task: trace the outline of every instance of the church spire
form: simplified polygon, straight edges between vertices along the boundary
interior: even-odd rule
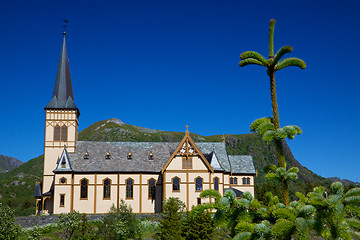
[[[64,35],[62,48],[58,67],[56,79],[52,97],[51,101],[46,105],[45,109],[77,109],[74,100],[71,78],[70,74],[69,61],[67,51],[65,38],[66,32],[64,31],[63,35]]]

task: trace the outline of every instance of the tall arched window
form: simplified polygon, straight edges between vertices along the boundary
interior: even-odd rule
[[[230,184],[234,184],[234,178],[232,176],[230,179]]]
[[[248,176],[247,180],[247,184],[250,185],[250,178]]]
[[[57,124],[54,128],[54,141],[60,141],[60,126],[58,125]]]
[[[197,177],[195,180],[196,186],[196,191],[202,191],[203,187],[203,179],[201,177]]]
[[[155,179],[151,178],[153,179],[149,179],[148,184],[148,198],[151,199],[155,199],[155,191],[156,183]]]
[[[238,183],[238,178],[236,176],[234,179],[234,184],[237,185]]]
[[[214,179],[214,190],[219,191],[219,179],[220,178],[216,177]]]
[[[245,185],[247,181],[245,177],[243,177],[242,180],[242,184]]]
[[[131,179],[127,179],[126,182],[126,199],[133,199],[133,187],[134,181]]]
[[[88,197],[88,180],[86,179],[82,179],[81,182],[81,194],[80,198],[83,199],[87,199]]]
[[[68,130],[67,126],[63,125],[61,128],[61,141],[67,141],[67,136]]]
[[[103,198],[106,199],[110,199],[111,193],[111,180],[109,179],[105,179],[103,182]]]
[[[180,191],[180,179],[178,177],[175,177],[172,179],[173,191]]]

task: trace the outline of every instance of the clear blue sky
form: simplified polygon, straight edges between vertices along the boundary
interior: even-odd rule
[[[62,17],[70,21],[67,31],[67,43],[75,101],[81,112],[80,121],[80,131],[97,121],[116,117],[129,124],[168,131],[185,131],[185,125],[189,124],[191,132],[204,135],[249,133],[249,124],[258,117],[271,116],[269,82],[265,69],[257,66],[238,67],[239,55],[246,50],[254,50],[268,56],[268,23],[271,18],[276,19],[275,36],[275,50],[284,45],[291,45],[294,50],[288,57],[299,57],[307,63],[307,69],[287,68],[277,73],[278,100],[281,126],[295,124],[303,128],[302,135],[288,142],[296,159],[302,164],[316,173],[326,177],[334,176],[360,181],[360,165],[359,92],[360,18],[358,1],[253,1],[247,0],[219,1],[14,1],[0,0],[0,44],[1,48],[0,69],[0,105],[1,109],[0,154],[7,155],[26,161],[43,153],[44,127],[44,107],[51,99],[62,42]]]

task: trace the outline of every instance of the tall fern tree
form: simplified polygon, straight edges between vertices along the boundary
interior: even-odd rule
[[[282,143],[283,139],[287,137],[291,139],[296,135],[301,133],[301,129],[296,126],[287,126],[280,129],[280,125],[276,93],[275,72],[294,65],[303,69],[307,66],[303,60],[296,58],[288,58],[281,60],[282,57],[293,50],[291,46],[284,46],[278,50],[278,51],[274,56],[274,36],[275,20],[271,19],[269,26],[269,59],[267,59],[259,53],[252,51],[246,51],[240,55],[241,60],[239,64],[241,68],[248,65],[258,65],[266,67],[270,82],[271,98],[273,117],[270,123],[265,123],[262,127],[264,137],[268,140],[273,140],[276,146],[279,167],[286,169],[286,165],[284,151]],[[284,203],[288,206],[289,200],[286,183],[282,180],[282,186],[284,198]]]

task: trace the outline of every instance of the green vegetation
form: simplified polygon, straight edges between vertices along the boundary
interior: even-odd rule
[[[252,64],[258,65],[266,67],[268,75],[270,79],[271,100],[272,106],[273,118],[266,117],[256,120],[252,123],[250,128],[252,132],[257,132],[262,135],[264,140],[269,142],[273,141],[276,147],[278,162],[278,167],[286,170],[286,164],[283,143],[284,138],[294,139],[294,136],[302,133],[302,130],[297,126],[293,125],[280,128],[277,99],[276,95],[275,72],[290,66],[296,66],[303,69],[307,66],[303,60],[296,58],[287,58],[281,61],[279,60],[287,53],[292,52],[292,47],[288,46],[284,46],[274,55],[274,37],[275,19],[270,20],[269,33],[269,59],[267,60],[260,54],[256,52],[250,51],[245,52],[240,55],[241,60],[239,64],[242,67]],[[283,193],[283,197],[285,205],[289,204],[288,179],[285,179],[285,175],[277,175],[280,176],[280,181]]]
[[[330,187],[329,192],[326,192],[324,187],[317,187],[306,195],[300,193],[296,193],[297,200],[293,201],[287,206],[280,202],[278,196],[273,196],[272,192],[267,192],[265,201],[261,202],[253,198],[251,194],[246,192],[242,198],[236,199],[235,193],[230,190],[225,193],[223,198],[217,199],[215,203],[206,205],[208,209],[217,209],[214,217],[215,225],[226,225],[227,231],[232,238],[237,240],[244,239],[314,239],[314,237],[319,237],[327,239],[360,239],[360,188],[352,188],[345,193],[343,184],[339,182],[334,182]],[[209,193],[202,193],[200,197],[209,198]]]
[[[180,199],[171,197],[164,202],[163,206],[162,219],[160,220],[159,231],[157,235],[157,239],[165,240],[170,239],[179,240],[183,239],[181,235],[183,230],[183,221],[185,214],[185,205]]]
[[[20,228],[16,225],[14,223],[15,220],[14,215],[14,211],[7,206],[4,206],[0,205],[0,239],[6,240],[10,240],[17,239],[18,234],[19,236]]]
[[[122,198],[118,209],[113,206],[110,211],[99,226],[99,230],[97,236],[100,239],[108,240],[117,239],[126,239],[133,238],[141,236],[141,226],[140,221],[136,220],[135,216],[132,212],[132,208],[128,205],[127,206]]]
[[[8,172],[0,174],[0,202],[4,205],[8,206],[15,211],[15,215],[30,215],[35,213],[35,200],[33,196],[34,189],[36,181],[41,181],[42,177],[43,165],[43,156],[41,156],[31,160]]]

